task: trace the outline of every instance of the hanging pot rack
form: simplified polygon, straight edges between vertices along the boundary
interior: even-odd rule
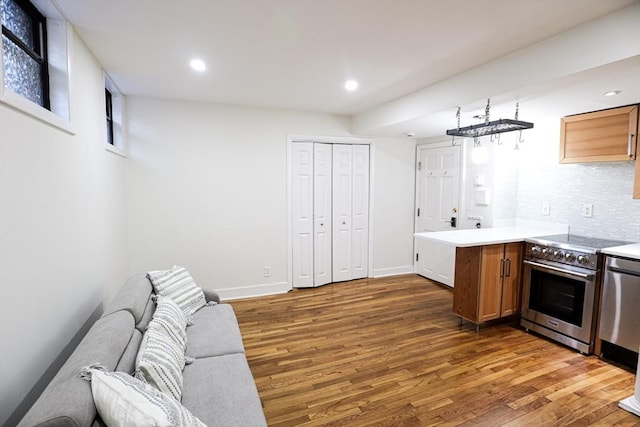
[[[447,135],[472,138],[476,139],[484,136],[516,131],[520,131],[533,128],[534,123],[518,120],[518,115],[519,105],[516,103],[516,108],[515,119],[502,119],[489,121],[490,99],[488,99],[485,109],[485,119],[484,123],[462,127],[460,127],[460,108],[458,108],[456,115],[458,123],[458,127],[446,131]]]

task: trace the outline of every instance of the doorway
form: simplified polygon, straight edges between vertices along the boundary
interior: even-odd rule
[[[422,145],[417,147],[416,184],[416,201],[415,232],[428,232],[454,230],[458,228],[460,208],[461,147],[448,145]],[[417,238],[415,239],[416,255],[413,269],[416,273],[449,286],[453,287],[455,260],[455,246]]]

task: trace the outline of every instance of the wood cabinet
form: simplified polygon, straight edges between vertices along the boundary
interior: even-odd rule
[[[468,247],[457,247],[456,252],[455,281],[454,287],[453,308],[454,313],[476,324],[519,313],[519,304],[522,258],[523,251],[522,242],[513,243]]]
[[[563,117],[561,121],[560,152],[560,163],[608,162],[613,161],[627,161],[636,159],[638,126],[638,105],[623,107]]]

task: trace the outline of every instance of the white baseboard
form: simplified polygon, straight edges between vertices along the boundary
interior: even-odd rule
[[[243,287],[235,287],[219,289],[214,289],[219,295],[222,301],[247,298],[286,293],[292,290],[292,287],[286,282],[278,282],[280,283],[275,283],[251,285]]]
[[[389,268],[377,269],[373,271],[373,277],[376,278],[406,274],[414,273],[414,267],[412,264],[407,266],[395,267]]]

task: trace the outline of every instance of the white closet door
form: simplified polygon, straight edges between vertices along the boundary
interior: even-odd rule
[[[333,206],[333,249],[332,253],[333,267],[333,282],[350,280],[353,278],[352,255],[352,146],[336,144],[333,147],[333,190],[332,194]]]
[[[352,176],[352,253],[352,279],[367,278],[368,266],[368,242],[369,214],[368,210],[369,204],[369,145],[354,145],[352,149],[352,163],[353,167]]]
[[[292,147],[292,192],[293,240],[292,245],[293,283],[293,287],[313,287],[313,173],[313,143],[294,143]]]
[[[314,276],[313,286],[319,286],[332,282],[332,232],[332,144],[314,143],[314,185],[313,195],[314,205],[313,209],[314,215],[314,228],[313,232],[314,260],[313,264]]]

